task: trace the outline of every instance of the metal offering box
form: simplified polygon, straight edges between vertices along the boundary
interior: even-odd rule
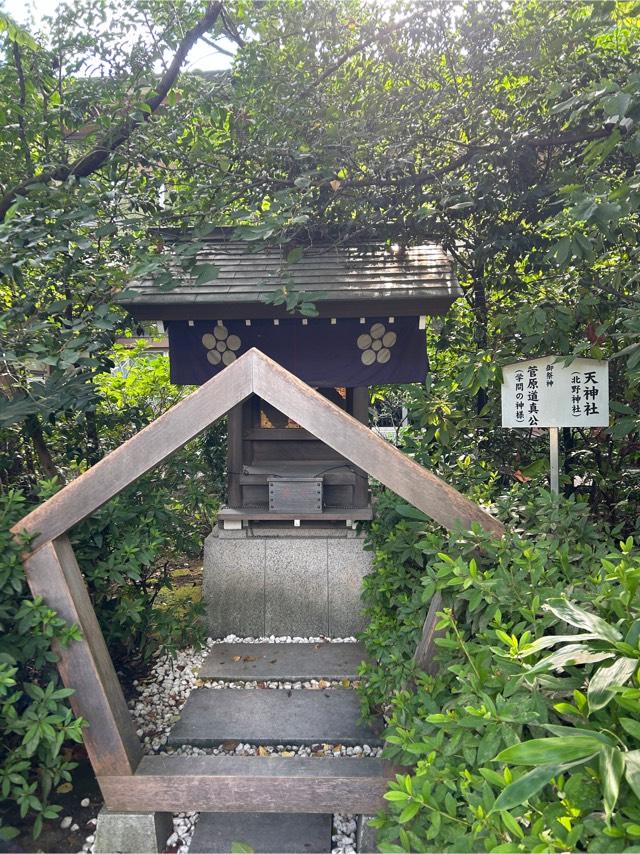
[[[269,497],[269,510],[273,512],[288,513],[321,513],[323,504],[323,477],[288,476],[286,477],[271,477],[267,478]]]

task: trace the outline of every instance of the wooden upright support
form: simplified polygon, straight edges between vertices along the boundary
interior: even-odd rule
[[[352,411],[353,415],[359,422],[368,427],[369,421],[369,389],[367,385],[360,387],[356,387],[351,390],[352,400]],[[369,501],[369,495],[368,478],[363,469],[359,467],[355,469],[356,479],[354,490],[354,507],[366,507]]]
[[[242,472],[243,458],[243,403],[233,407],[228,414],[228,491],[227,502],[230,507],[235,508],[241,507],[242,501],[242,493],[240,481],[240,476]]]
[[[443,634],[435,629],[438,621],[437,614],[442,608],[442,596],[437,590],[432,597],[426,618],[423,627],[422,635],[414,656],[414,660],[419,669],[431,675],[435,673],[437,669],[434,660],[434,655],[436,648],[435,639]]]
[[[56,643],[55,650],[58,657],[58,667],[65,686],[76,690],[70,699],[74,713],[89,722],[82,736],[97,777],[132,775],[143,753],[85,584],[68,537],[63,535],[47,543],[25,561],[25,570],[28,583],[33,596],[39,596],[66,621],[79,627],[83,636],[82,641],[72,641],[67,647]]]

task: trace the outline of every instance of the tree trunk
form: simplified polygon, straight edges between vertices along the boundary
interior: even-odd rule
[[[476,348],[483,351],[487,349],[488,343],[488,334],[487,330],[488,318],[488,312],[484,279],[484,269],[474,269],[473,274],[473,284],[472,288],[473,298],[474,328],[473,332]],[[479,415],[487,402],[487,394],[485,388],[480,388],[476,395],[476,410]]]
[[[65,480],[53,460],[45,439],[40,422],[37,416],[32,414],[25,419],[25,427],[26,433],[31,442],[39,462],[42,472],[46,478],[58,478],[61,484],[65,484]]]
[[[102,450],[97,425],[96,414],[95,410],[89,410],[85,412],[86,434],[86,449],[87,461],[89,465],[93,465],[99,461],[102,457]]]

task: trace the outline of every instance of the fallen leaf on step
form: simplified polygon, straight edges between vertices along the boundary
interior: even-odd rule
[[[236,749],[241,742],[233,740],[229,740],[222,742],[222,748],[228,751],[232,751]]]
[[[330,682],[329,682],[325,680],[321,679],[318,684],[319,684],[319,688],[323,689],[326,688],[330,687]]]
[[[341,686],[344,688],[349,688],[351,683],[350,684],[350,680],[345,678],[341,680]]]
[[[282,757],[290,758],[291,757],[295,756],[295,753],[292,751],[284,751],[278,755]]]
[[[239,662],[240,661],[242,657],[238,655],[234,655],[236,656],[232,656],[232,661],[237,662]]]
[[[246,662],[256,661],[258,659],[254,656],[244,656],[242,660]]]
[[[262,757],[267,756],[269,755],[269,751],[264,747],[263,746],[259,746],[257,750],[258,755]]]

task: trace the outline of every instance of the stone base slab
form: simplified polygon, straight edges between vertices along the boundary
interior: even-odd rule
[[[298,854],[302,852],[309,854],[331,851],[332,816],[323,814],[276,814],[244,813],[216,814],[206,813],[200,815],[190,848],[190,854],[217,854],[231,852],[233,843],[245,843],[257,854]]]
[[[203,591],[209,635],[220,638],[233,633],[239,636],[315,636],[350,637],[364,628],[360,595],[363,577],[371,570],[372,554],[363,550],[364,535],[348,528],[248,528],[232,531],[216,528],[205,541]]]
[[[231,688],[216,689],[196,688],[190,694],[178,720],[171,729],[167,742],[170,747],[191,746],[209,749],[227,741],[263,745],[303,745],[328,744],[381,746],[384,723],[378,717],[364,724],[360,718],[360,699],[355,691],[341,688],[320,690],[286,690],[273,688],[246,690]],[[274,770],[273,758],[264,759]],[[360,765],[362,760],[344,759]]]
[[[98,815],[93,854],[158,854],[164,850],[166,842],[173,829],[172,814],[157,812],[149,813],[123,812],[113,811],[103,808]]]
[[[220,643],[213,645],[198,674],[200,680],[241,681],[288,681],[293,682],[325,679],[339,681],[357,679],[360,665],[367,657],[363,645],[359,643],[339,643],[322,642],[318,643],[250,643]]]

